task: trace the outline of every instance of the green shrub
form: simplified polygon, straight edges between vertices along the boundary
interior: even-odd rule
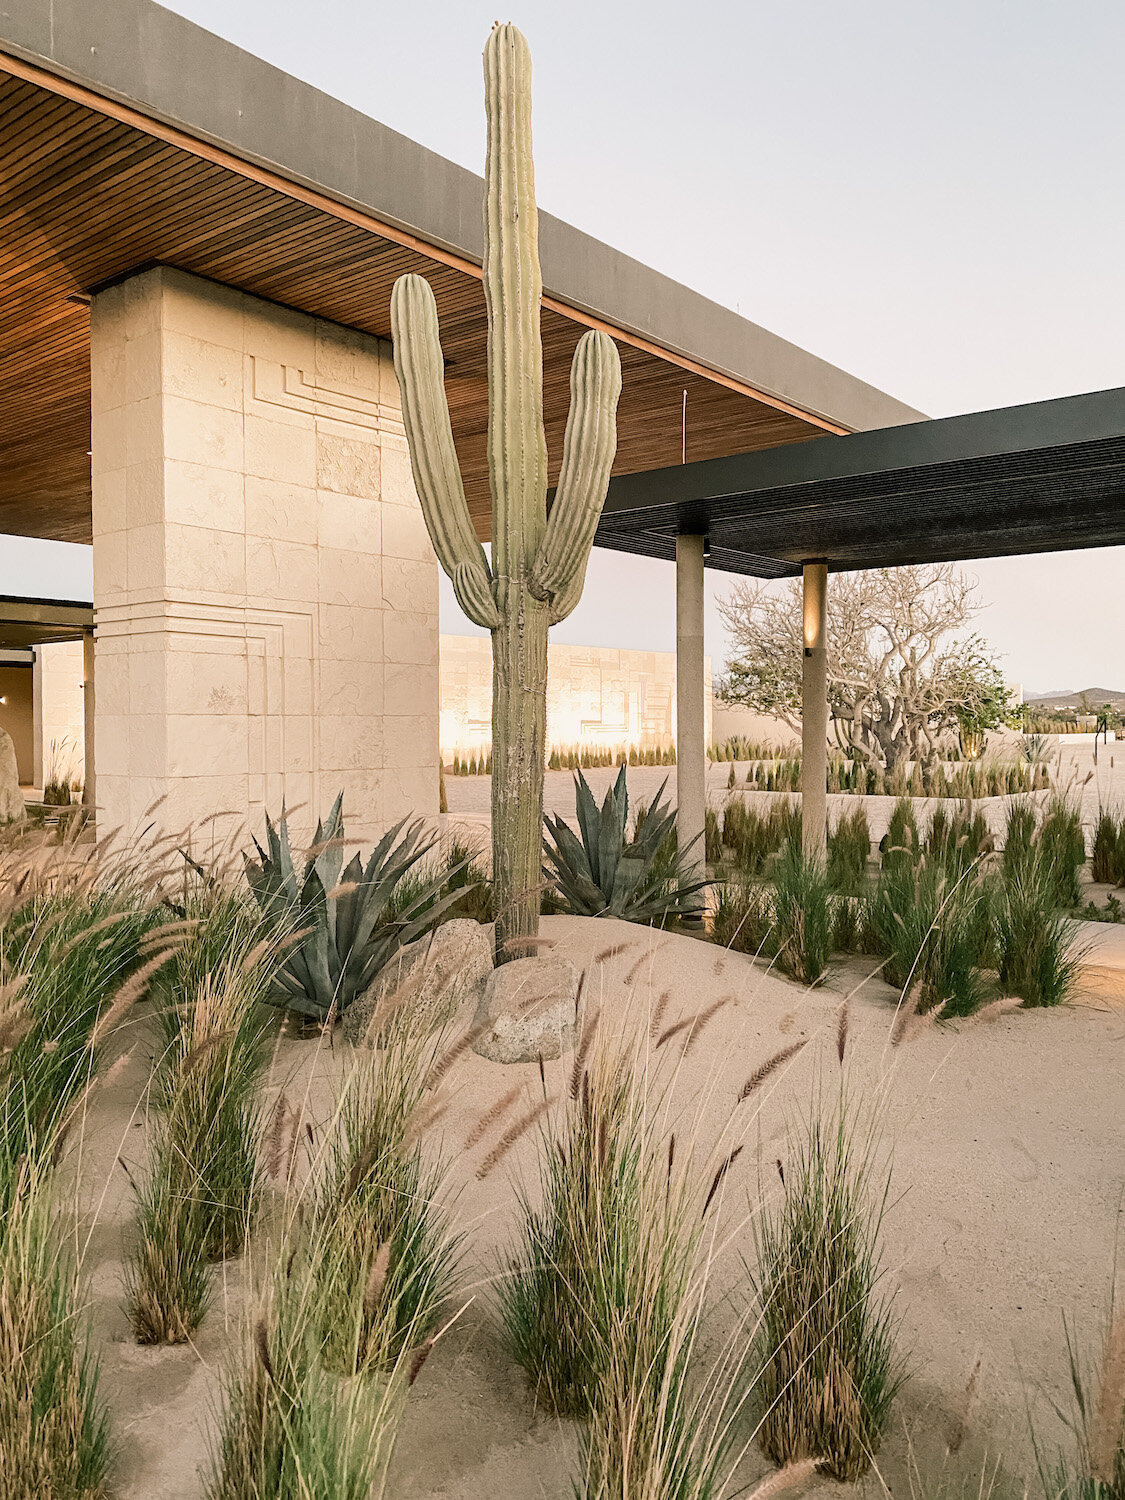
[[[886,1426],[890,1408],[904,1374],[895,1345],[896,1326],[889,1297],[879,1291],[883,1275],[879,1242],[889,1182],[879,1177],[870,1142],[859,1142],[842,1108],[832,1119],[819,1108],[791,1138],[780,1204],[765,1206],[756,1224],[757,1263],[754,1278],[761,1312],[749,1367],[763,1411],[758,1435],[764,1453],[777,1465],[820,1459],[820,1473],[849,1482],[867,1473]]]
[[[712,808],[708,806],[705,811],[705,855],[706,863],[710,866],[718,865],[722,861],[723,843],[719,814]]]

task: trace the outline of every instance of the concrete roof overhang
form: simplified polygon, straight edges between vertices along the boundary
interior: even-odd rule
[[[6,595],[0,595],[0,649],[17,650],[39,645],[80,639],[93,629],[93,608],[91,603]]]
[[[707,535],[709,567],[767,578],[798,574],[804,560],[824,560],[836,571],[1125,544],[1125,392],[1123,388],[806,442],[799,445],[670,466],[644,474],[613,477],[595,545],[665,559],[674,558],[677,534]]]
[[[7,0],[0,15],[0,356],[0,530],[79,541],[90,537],[89,293],[153,263],[171,264],[317,316],[388,338],[390,287],[408,269],[432,280],[441,316],[455,438],[477,527],[487,532],[485,317],[481,280],[481,179],[148,0]],[[548,446],[558,471],[573,346],[587,326],[605,327],[618,341],[625,369],[616,473],[656,468],[681,456],[685,391],[687,455],[700,458],[917,419],[921,414],[546,214],[541,214],[545,410]]]

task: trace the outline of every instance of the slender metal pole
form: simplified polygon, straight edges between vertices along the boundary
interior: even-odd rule
[[[704,840],[706,789],[704,671],[704,537],[700,535],[680,535],[676,544],[677,702],[677,810],[676,821],[679,849],[684,850],[696,840],[689,858],[701,875],[705,861]]]
[[[802,770],[801,774],[803,847],[806,858],[824,863],[827,851],[827,742],[828,720],[827,661],[827,564],[822,561],[806,561],[803,566]]]

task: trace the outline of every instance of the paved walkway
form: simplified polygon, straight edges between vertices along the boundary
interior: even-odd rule
[[[1079,943],[1088,949],[1082,961],[1080,987],[1085,994],[1115,1004],[1125,1005],[1125,925],[1083,921],[1079,925]]]

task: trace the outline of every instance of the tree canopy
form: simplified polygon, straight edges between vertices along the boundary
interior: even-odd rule
[[[893,770],[904,760],[933,761],[943,741],[958,733],[967,753],[976,754],[987,730],[1012,720],[1012,697],[996,659],[980,636],[967,629],[980,608],[972,581],[949,563],[831,575],[827,599],[829,708],[840,747],[863,760]],[[803,639],[802,589],[797,579],[779,590],[760,583],[740,583],[720,608],[734,645],[720,689],[723,698],[775,715],[795,729],[800,723]]]

